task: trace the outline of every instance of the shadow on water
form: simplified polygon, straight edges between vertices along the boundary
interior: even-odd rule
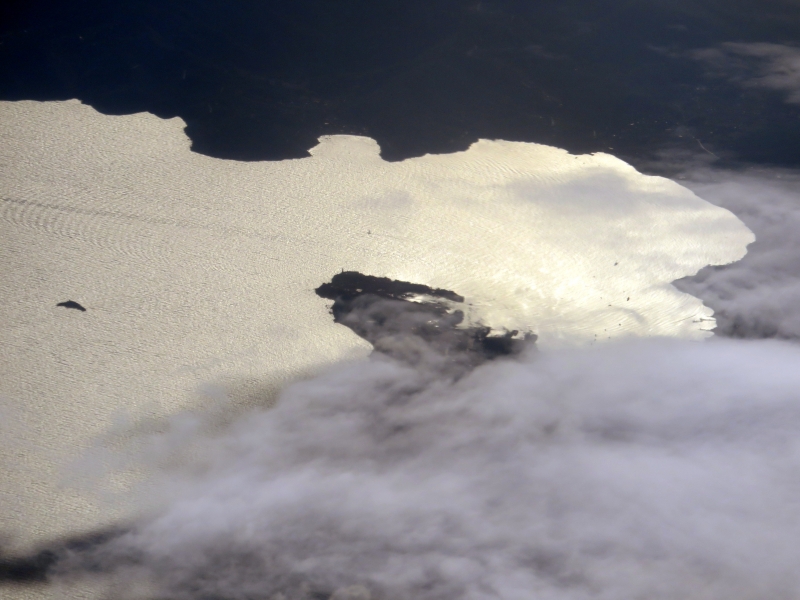
[[[37,584],[46,583],[51,572],[63,558],[72,554],[86,555],[93,549],[125,533],[126,529],[118,528],[112,528],[79,535],[46,544],[43,549],[37,550],[28,555],[9,557],[3,556],[0,548],[0,584]],[[87,573],[94,570],[90,564],[85,564],[84,568]]]

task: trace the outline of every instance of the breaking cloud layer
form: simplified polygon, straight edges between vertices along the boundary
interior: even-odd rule
[[[704,343],[655,339],[533,354],[491,362],[454,381],[442,376],[436,360],[414,367],[380,355],[289,387],[274,410],[252,412],[222,431],[206,428],[202,418],[176,417],[171,432],[151,438],[146,445],[159,464],[171,464],[146,491],[147,514],[124,534],[65,554],[56,565],[56,580],[88,572],[102,573],[112,598],[228,599],[285,598],[386,599],[517,598],[618,600],[622,598],[755,600],[796,598],[800,588],[800,513],[800,459],[799,348],[784,342],[716,340]]]
[[[717,335],[751,338],[777,337],[795,339],[800,337],[800,240],[797,233],[800,229],[800,174],[792,171],[773,169],[753,169],[736,172],[708,167],[697,167],[684,172],[679,180],[702,198],[732,211],[756,234],[756,241],[749,246],[747,255],[741,261],[721,267],[706,267],[695,276],[676,281],[676,287],[702,300],[715,311]]]
[[[718,47],[694,51],[691,56],[706,63],[712,71],[746,87],[759,87],[786,92],[786,101],[792,103],[800,103],[800,47],[770,43],[735,43],[731,42],[722,44]]]

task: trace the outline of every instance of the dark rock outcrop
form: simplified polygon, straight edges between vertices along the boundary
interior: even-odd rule
[[[68,301],[61,302],[56,305],[58,307],[62,307],[74,309],[84,312],[88,309],[85,308],[77,302],[70,300],[66,300]]]
[[[492,334],[491,328],[483,325],[464,326],[464,298],[453,291],[349,271],[338,274],[315,290],[318,296],[335,301],[330,309],[335,322],[346,326],[373,345],[375,350],[408,362],[416,362],[431,351],[465,367],[473,366],[497,357],[517,354],[528,343],[535,341],[536,336],[531,333],[520,336],[519,331],[508,331],[500,335]]]

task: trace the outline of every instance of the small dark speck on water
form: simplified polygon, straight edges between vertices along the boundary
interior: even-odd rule
[[[56,306],[58,307],[62,307],[75,309],[86,313],[86,308],[74,301],[69,300],[67,301],[58,303]]]

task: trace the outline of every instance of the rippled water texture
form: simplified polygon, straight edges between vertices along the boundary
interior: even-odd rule
[[[0,478],[0,530],[21,532],[21,545],[120,517],[78,492],[58,489],[63,465],[125,412],[133,420],[171,414],[223,389],[241,403],[252,403],[284,382],[341,359],[364,357],[371,348],[348,329],[333,322],[326,302],[313,290],[342,269],[452,290],[465,297],[469,310],[465,323],[537,333],[541,348],[632,335],[702,338],[714,327],[709,309],[669,284],[706,266],[739,260],[754,236],[732,213],[707,203],[671,180],[642,175],[624,162],[605,154],[574,156],[560,149],[534,144],[483,140],[462,152],[385,163],[373,139],[350,136],[323,137],[307,159],[248,163],[214,159],[191,152],[181,119],[163,120],[149,114],[106,116],[76,101],[0,103],[0,242],[3,358],[0,385],[4,424]],[[70,300],[80,304],[86,312],[55,306]]]

